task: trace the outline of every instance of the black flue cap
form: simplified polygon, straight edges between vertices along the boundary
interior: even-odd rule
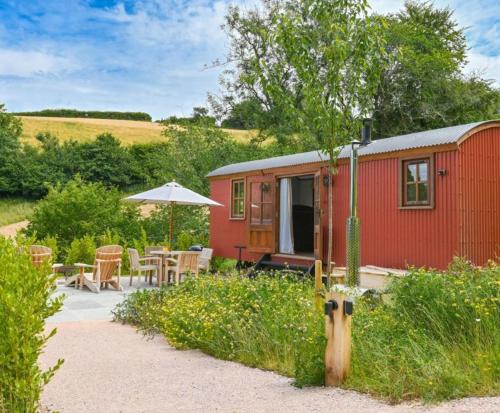
[[[363,124],[361,134],[361,146],[365,146],[371,143],[372,127],[372,119],[370,118],[367,118],[363,119]]]

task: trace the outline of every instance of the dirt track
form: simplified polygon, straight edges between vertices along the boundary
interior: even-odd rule
[[[29,223],[29,221],[25,220],[20,222],[19,222],[0,227],[0,235],[8,237],[15,237],[16,233],[20,230],[26,228]]]

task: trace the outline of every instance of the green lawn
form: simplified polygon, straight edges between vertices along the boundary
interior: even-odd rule
[[[6,225],[21,221],[29,218],[34,208],[36,201],[28,200],[21,198],[0,198],[0,226]]]

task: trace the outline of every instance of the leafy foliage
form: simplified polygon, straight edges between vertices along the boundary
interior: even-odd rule
[[[104,234],[108,229],[112,229],[125,239],[131,239],[140,237],[141,227],[139,223],[139,213],[135,205],[120,203],[121,195],[116,189],[106,189],[101,183],[85,183],[78,176],[75,180],[71,181],[64,187],[60,185],[51,188],[46,198],[40,201],[35,208],[27,233],[31,235],[36,235],[39,239],[48,236],[56,237],[63,246],[69,246],[72,240],[76,238],[81,238],[87,235],[95,237]]]
[[[297,142],[297,136],[304,137],[304,126],[312,125],[317,116],[320,127],[326,129],[326,136],[333,134],[326,128],[331,128],[329,112],[337,109],[332,99],[332,81],[339,81],[343,91],[352,82],[344,78],[343,66],[349,59],[360,59],[360,69],[364,64],[371,65],[379,53],[369,45],[380,44],[388,54],[381,71],[371,70],[373,77],[378,72],[379,79],[360,84],[364,91],[360,98],[374,101],[359,106],[361,116],[364,109],[373,107],[374,135],[381,138],[418,131],[496,118],[500,111],[500,90],[489,80],[482,78],[480,73],[465,75],[463,69],[466,63],[466,49],[465,29],[458,26],[449,8],[439,9],[429,2],[408,1],[399,13],[380,16],[367,16],[364,11],[368,5],[366,1],[347,2],[331,0],[265,1],[255,9],[244,12],[235,6],[226,17],[225,29],[232,46],[227,58],[234,68],[225,70],[221,83],[223,96],[210,96],[210,104],[219,117],[235,120],[231,113],[241,114],[239,105],[249,109],[249,101],[256,103],[260,111],[249,110],[248,119],[256,119],[258,128],[274,135],[282,144]],[[378,20],[383,27],[376,31],[382,42],[370,37],[371,42],[358,49],[359,55],[353,52],[361,37],[348,40],[347,36],[371,30]],[[347,129],[349,125],[333,126],[341,133],[356,138],[358,131]],[[290,107],[297,113],[304,112],[304,118],[289,114]],[[305,130],[318,136],[318,129],[314,126]],[[359,19],[359,24],[352,31],[352,18]],[[310,101],[310,95],[318,97],[317,105]],[[312,116],[305,112],[310,105]],[[354,48],[348,54],[346,47]],[[335,96],[340,89],[333,89]]]
[[[95,256],[96,249],[96,245],[94,237],[90,235],[86,235],[81,238],[74,238],[71,243],[67,251],[65,260],[66,264],[83,263],[93,263]]]
[[[74,118],[85,118],[108,119],[144,121],[151,121],[152,119],[149,114],[142,112],[128,112],[106,111],[82,111],[74,109],[46,109],[38,111],[22,112],[13,113],[14,115],[23,116],[59,117]]]
[[[298,1],[264,1],[262,12],[257,9],[246,13],[237,8],[232,8],[226,19],[226,30],[232,43],[229,59],[236,62],[236,70],[224,85],[228,91],[228,99],[251,97],[261,103],[266,111],[276,113],[272,120],[271,128],[276,127],[289,136],[299,132],[316,140],[318,147],[328,152],[332,159],[336,158],[336,149],[359,135],[360,125],[359,119],[370,111],[378,84],[380,71],[386,60],[381,21],[367,16],[368,3],[364,0],[341,1],[333,0],[312,1],[302,0]]]
[[[19,140],[22,132],[21,122],[11,115],[5,112],[5,108],[3,104],[0,104],[0,192],[12,193],[17,190],[16,177],[16,171],[18,171],[21,165],[21,163],[17,156],[21,147]]]
[[[9,412],[28,413],[38,412],[38,403],[43,386],[50,380],[54,373],[62,363],[62,359],[46,371],[42,371],[38,363],[38,358],[48,340],[56,333],[55,328],[46,334],[44,328],[46,319],[57,312],[62,304],[63,297],[50,298],[55,289],[53,276],[49,276],[51,270],[48,264],[37,268],[33,267],[29,257],[25,254],[20,254],[17,247],[9,240],[0,236],[0,399],[0,410]]]
[[[181,183],[187,183],[192,190],[208,195],[208,180],[205,176],[212,170],[220,166],[253,158],[254,153],[259,154],[258,148],[235,142],[224,132],[216,128],[209,128],[191,125],[181,129],[174,126],[166,129],[165,134],[169,138],[165,149],[169,154],[171,161],[168,167],[172,176]]]
[[[390,65],[382,72],[380,86],[375,99],[374,124],[376,136],[382,138],[407,133],[495,118],[500,111],[500,92],[491,81],[483,79],[477,73],[467,76],[461,72],[466,62],[467,45],[464,31],[453,19],[453,13],[449,8],[439,9],[427,2],[419,3],[411,1],[405,3],[405,8],[398,13],[386,17],[387,27],[384,33],[388,49],[392,52],[393,58]]]
[[[172,125],[180,126],[184,126],[195,125],[209,127],[215,127],[216,123],[215,117],[209,115],[209,110],[204,107],[194,107],[193,112],[191,117],[185,117],[171,116],[166,119],[159,120],[162,123]]]
[[[265,116],[263,109],[258,100],[254,98],[255,99],[247,99],[234,104],[229,110],[229,112],[220,125],[225,128],[242,129],[257,129],[264,123],[260,120]]]
[[[164,143],[136,144],[125,147],[109,133],[98,135],[96,139],[82,142],[71,140],[61,143],[57,137],[49,133],[41,133],[37,135],[39,146],[19,145],[20,122],[10,114],[0,112],[2,123],[0,123],[0,139],[6,140],[0,150],[0,173],[0,194],[4,196],[28,196],[34,198],[44,197],[51,186],[64,185],[78,175],[86,182],[99,182],[108,187],[115,187],[122,190],[141,189],[147,186],[159,185],[174,179],[199,192],[208,194],[208,181],[205,175],[211,170],[228,163],[268,156],[280,151],[275,146],[269,145],[264,148],[257,143],[238,143],[222,130],[199,123],[189,124],[183,127],[171,125],[166,127]]]

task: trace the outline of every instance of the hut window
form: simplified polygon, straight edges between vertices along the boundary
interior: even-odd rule
[[[402,184],[400,188],[401,194],[400,192],[401,207],[432,207],[433,196],[432,173],[432,158],[428,157],[427,158],[415,159],[405,159],[401,161],[401,170]]]
[[[240,180],[232,180],[231,199],[231,218],[238,219],[244,219],[244,209],[245,189],[244,180],[242,179]]]

